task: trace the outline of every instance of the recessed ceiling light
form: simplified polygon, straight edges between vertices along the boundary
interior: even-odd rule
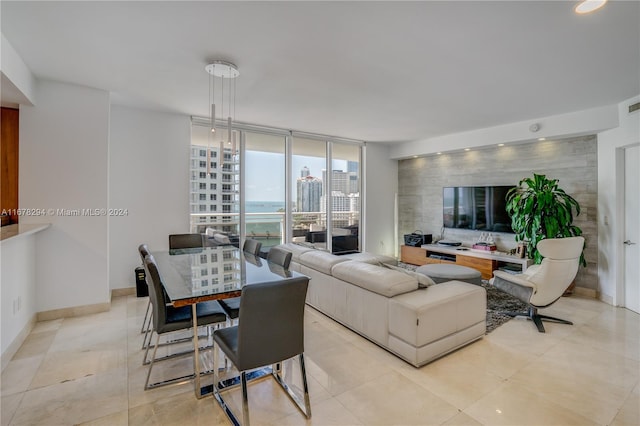
[[[497,144],[499,145],[497,146],[501,147],[505,145],[504,143]]]
[[[414,159],[419,157],[416,155],[413,156]]]
[[[544,141],[547,139],[543,137],[540,138],[538,138],[538,141]]]
[[[470,148],[466,148],[463,150],[467,151],[470,151]]]
[[[574,11],[579,14],[586,14],[594,11],[604,6],[607,2],[607,0],[584,0],[575,7]]]
[[[437,155],[442,155],[442,152],[437,152]]]

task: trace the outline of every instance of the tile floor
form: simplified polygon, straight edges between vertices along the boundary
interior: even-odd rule
[[[559,300],[547,313],[574,320],[575,326],[546,323],[547,334],[539,334],[531,323],[521,319],[512,320],[481,340],[419,369],[414,368],[310,308],[306,312],[306,362],[311,395],[313,417],[308,422],[270,379],[252,384],[249,389],[252,420],[255,425],[437,425],[640,425],[640,316],[625,309],[615,308],[600,302],[574,296]],[[147,301],[130,296],[114,298],[110,312],[38,323],[13,359],[1,374],[1,425],[47,425],[70,424],[105,425],[170,425],[229,424],[211,397],[196,401],[191,383],[147,391],[142,390],[147,370],[141,364],[142,355],[140,327]],[[189,357],[163,363],[153,374],[179,374],[193,367]],[[292,361],[285,369],[292,380],[300,382]],[[237,391],[230,398],[236,405],[240,402]]]

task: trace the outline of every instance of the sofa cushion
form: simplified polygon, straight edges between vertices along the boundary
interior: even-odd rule
[[[299,258],[301,254],[309,251],[313,251],[314,249],[297,244],[293,243],[287,243],[285,244],[281,244],[275,247],[277,247],[292,253],[292,261],[299,263]]]
[[[382,265],[385,267],[402,272],[416,278],[418,282],[420,288],[426,288],[437,283],[428,276],[423,274],[416,271],[413,271],[406,269],[400,267],[392,264],[383,263]]]
[[[380,266],[361,262],[351,261],[347,261],[333,265],[331,273],[334,277],[373,292],[387,297],[391,297],[419,289],[417,279],[401,272],[393,270]]]
[[[413,346],[420,347],[478,324],[483,325],[482,334],[486,320],[486,291],[483,287],[459,281],[449,281],[420,291],[400,295],[389,300],[389,333]]]
[[[379,264],[381,263],[393,265],[397,265],[397,260],[393,257],[365,252],[361,252],[343,255],[343,257],[360,262],[368,263],[373,264]]]
[[[328,275],[331,275],[332,267],[337,264],[347,262],[350,260],[330,253],[318,250],[311,250],[300,254],[298,262],[308,267]]]

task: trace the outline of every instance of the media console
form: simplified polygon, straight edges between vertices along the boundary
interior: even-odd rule
[[[476,250],[466,247],[458,247],[446,246],[435,244],[432,244],[419,247],[401,245],[401,262],[422,266],[426,264],[443,263],[456,264],[473,268],[481,272],[483,280],[492,278],[494,270],[503,269],[517,273],[524,271],[533,262],[531,259],[521,258],[501,252],[492,252]]]

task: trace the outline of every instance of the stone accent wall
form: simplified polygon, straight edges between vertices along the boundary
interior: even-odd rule
[[[587,244],[585,255],[588,264],[587,268],[580,268],[576,282],[579,287],[596,290],[597,286],[597,180],[597,136],[585,136],[568,139],[536,142],[500,147],[478,149],[466,152],[449,153],[399,161],[398,170],[398,196],[399,234],[402,241],[402,235],[419,229],[433,235],[435,240],[443,238],[462,241],[466,245],[470,245],[480,236],[478,231],[442,229],[442,213],[443,205],[442,188],[452,186],[515,185],[524,177],[532,177],[533,173],[544,174],[549,178],[559,179],[559,186],[580,203],[581,212],[574,223],[582,229]],[[513,234],[493,233],[499,250],[506,251],[516,246]]]

